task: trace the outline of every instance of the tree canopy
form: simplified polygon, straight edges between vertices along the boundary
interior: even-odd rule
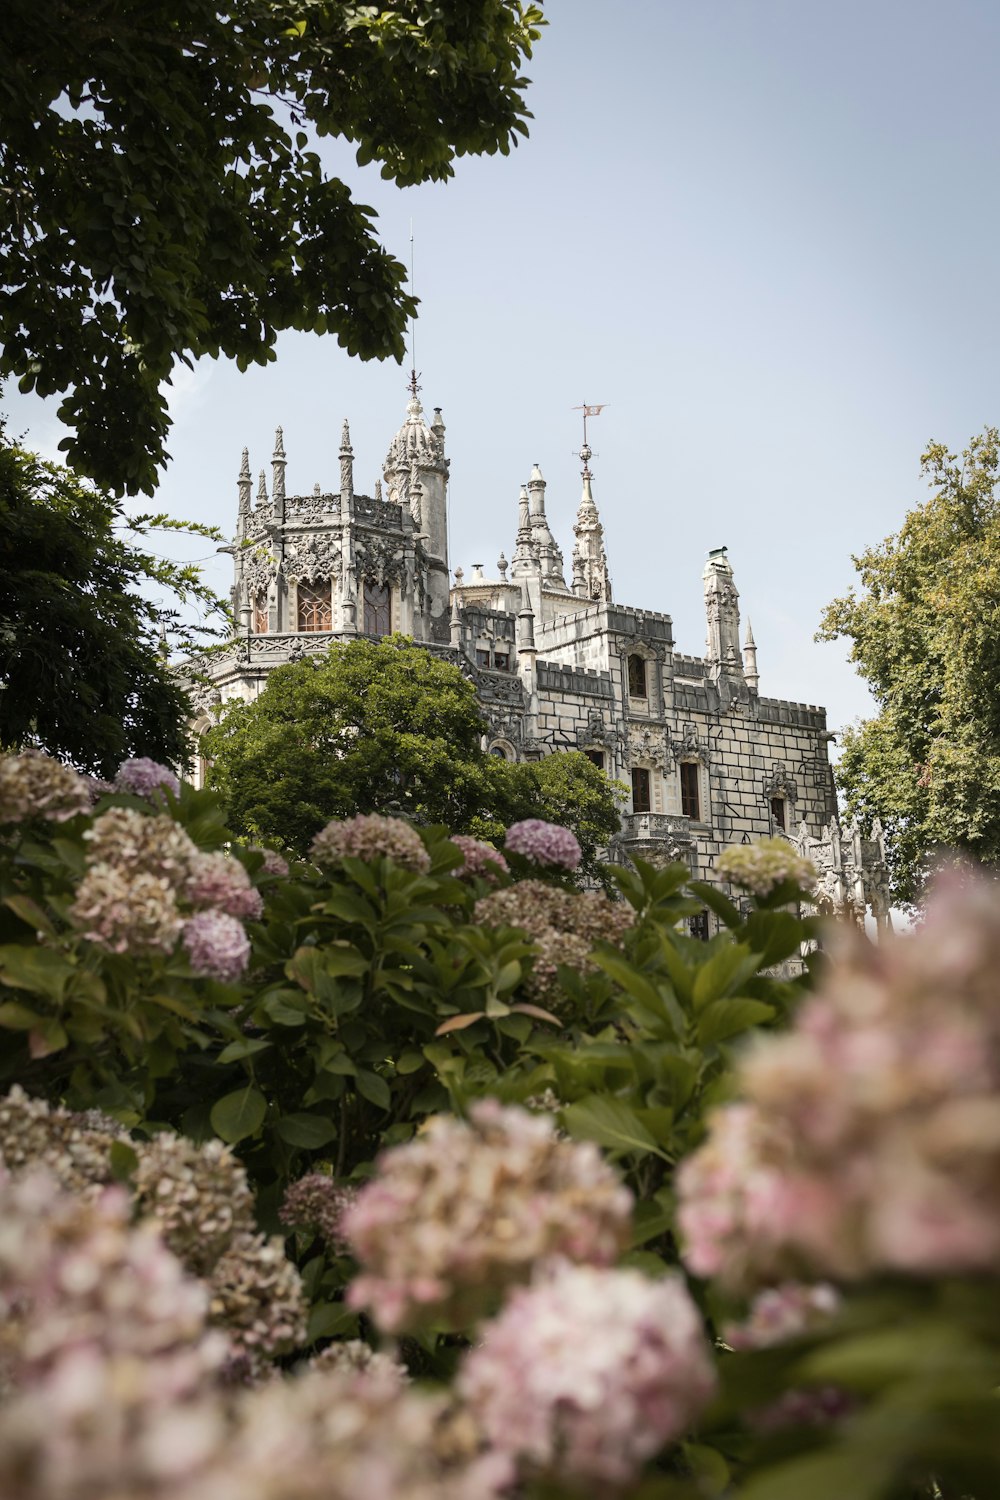
[[[204,738],[212,785],[221,791],[231,827],[243,835],[279,841],[302,853],[325,822],[359,813],[394,812],[422,822],[497,840],[510,822],[538,816],[571,828],[582,844],[585,873],[595,870],[598,850],[620,826],[612,782],[580,753],[552,756],[537,763],[515,765],[484,753],[480,745],[485,728],[474,688],[457,667],[397,635],[378,642],[359,639],[271,671],[265,691],[250,703],[235,702]]]
[[[847,731],[837,776],[851,812],[868,823],[878,815],[887,833],[895,899],[903,904],[917,899],[936,850],[951,849],[990,865],[1000,861],[1000,465],[1000,432],[989,427],[958,457],[936,442],[923,454],[922,467],[934,494],[909,513],[899,533],[854,559],[865,592],[834,600],[824,614],[820,639],[846,637],[852,641],[851,657],[867,680],[880,710],[875,717]]]
[[[0,310],[0,370],[42,395],[66,393],[58,414],[74,434],[64,444],[71,466],[115,493],[153,492],[170,422],[162,387],[177,361],[224,354],[243,367],[273,359],[277,332],[290,328],[333,333],[348,351],[363,358],[403,357],[405,326],[416,305],[404,286],[406,269],[379,245],[372,213],[324,168],[315,138],[336,135],[356,144],[358,163],[379,162],[383,176],[402,186],[451,176],[456,155],[507,152],[526,131],[521,68],[542,23],[539,9],[520,0],[404,0],[390,5],[337,0],[192,0],[91,0],[6,0],[0,8],[0,243],[6,291]]]
[[[225,616],[225,606],[201,583],[196,567],[164,561],[140,542],[152,530],[190,530],[217,540],[213,530],[153,516],[128,519],[117,503],[63,469],[8,441],[0,418],[0,687],[0,742],[7,746],[37,745],[97,775],[111,775],[125,757],[144,755],[168,763],[186,763],[191,745],[186,728],[192,709],[181,681],[168,663],[165,642],[188,647],[212,627],[186,626],[176,606],[194,601],[206,615]]]

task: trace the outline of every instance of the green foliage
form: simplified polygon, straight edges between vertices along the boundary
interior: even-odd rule
[[[358,163],[379,162],[383,176],[402,185],[451,177],[456,155],[507,152],[526,131],[521,68],[542,23],[539,8],[514,0],[363,5],[340,0],[242,0],[225,10],[206,0],[78,7],[61,0],[9,0],[0,10],[0,46],[5,62],[0,102],[0,157],[5,185],[0,223],[6,294],[0,316],[0,370],[42,395],[68,391],[58,413],[75,434],[64,443],[73,466],[116,493],[153,492],[170,422],[162,387],[177,362],[223,354],[244,368],[273,359],[277,334],[286,327],[335,334],[341,346],[363,358],[403,357],[405,324],[415,309],[403,266],[380,248],[371,212],[325,169],[315,148],[316,136],[339,136],[357,145]]]
[[[992,865],[1000,858],[1000,704],[996,690],[1000,652],[1000,434],[991,427],[975,438],[959,460],[938,443],[929,446],[921,465],[934,493],[929,500],[909,513],[899,533],[854,559],[865,591],[833,601],[824,614],[820,639],[850,638],[851,657],[869,683],[879,708],[878,716],[846,732],[838,776],[850,811],[868,824],[878,816],[886,832],[896,902],[916,901],[935,852],[950,849]]]
[[[124,758],[140,755],[169,763],[185,763],[191,747],[184,725],[191,715],[189,699],[164,654],[160,628],[177,645],[190,646],[202,631],[183,626],[171,601],[197,604],[210,615],[225,616],[225,606],[201,582],[196,568],[160,559],[142,541],[153,530],[186,530],[217,540],[213,529],[173,522],[163,516],[127,518],[117,504],[68,472],[7,441],[0,422],[0,699],[0,739],[10,747],[35,743],[93,773],[110,776]]]
[[[620,826],[613,784],[580,753],[554,755],[538,763],[516,765],[485,755],[480,745],[485,728],[473,686],[457,668],[398,635],[376,642],[360,639],[271,672],[265,691],[250,704],[233,704],[203,739],[211,765],[211,783],[224,798],[230,824],[239,834],[275,840],[304,855],[316,833],[331,819],[373,812],[401,814],[421,824],[439,824],[500,842],[505,828],[517,820],[536,816],[571,828],[584,850],[583,874],[597,872],[599,849]]]

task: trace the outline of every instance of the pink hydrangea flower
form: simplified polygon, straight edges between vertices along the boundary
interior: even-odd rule
[[[745,1101],[715,1114],[706,1143],[678,1171],[679,1213],[688,1263],[699,1275],[718,1275],[735,1286],[749,1286],[790,1276],[852,1278],[887,1272],[927,1275],[993,1273],[1000,1255],[1000,1014],[996,986],[1000,963],[1000,886],[981,879],[955,876],[933,892],[922,928],[872,944],[854,928],[842,928],[820,990],[798,1012],[790,1032],[763,1037],[745,1055],[740,1074]]]
[[[452,872],[457,878],[466,879],[482,877],[494,884],[501,875],[507,874],[509,867],[503,855],[490,844],[467,835],[459,835],[451,836],[451,842],[464,856],[463,863]]]
[[[357,1202],[342,1215],[342,1228],[363,1270],[349,1290],[350,1305],[368,1308],[383,1330],[394,1333],[444,1319],[463,1327],[490,1310],[506,1287],[528,1280],[536,1263],[557,1254],[573,1261],[607,1265],[618,1257],[630,1236],[632,1197],[592,1143],[561,1139],[551,1118],[484,1099],[472,1107],[468,1123],[448,1116],[436,1116],[414,1140],[382,1154],[377,1175],[360,1191]]]
[[[214,910],[205,910],[194,915],[184,926],[183,940],[193,971],[197,976],[213,978],[226,982],[235,982],[242,977],[246,969],[250,953],[250,942],[241,923],[233,916]]]
[[[114,780],[115,789],[150,798],[159,788],[164,787],[175,795],[179,794],[179,779],[170,768],[147,757],[136,757],[124,760],[119,767]]]
[[[591,1486],[623,1486],[635,1479],[643,1464],[667,1444],[680,1438],[714,1392],[715,1374],[700,1315],[679,1276],[654,1281],[633,1270],[613,1270],[559,1263],[542,1270],[531,1287],[514,1290],[500,1315],[482,1328],[483,1342],[465,1357],[458,1388],[494,1447],[515,1457],[524,1469]]]
[[[196,908],[213,908],[243,920],[256,920],[262,915],[263,903],[260,893],[252,884],[249,874],[239,861],[221,852],[198,853],[193,857],[186,889],[187,900]]]
[[[582,856],[581,848],[577,839],[569,830],[540,819],[527,819],[511,825],[505,836],[505,848],[510,852],[519,855],[538,866],[573,871],[578,867]]]
[[[87,781],[74,770],[40,751],[28,750],[20,753],[0,756],[0,825],[21,823],[35,817],[52,822],[62,822],[90,809],[91,803]]]

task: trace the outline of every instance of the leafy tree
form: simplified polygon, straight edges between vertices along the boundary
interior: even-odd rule
[[[571,827],[581,841],[589,870],[595,867],[597,850],[619,826],[612,783],[582,755],[557,756],[535,765],[514,765],[482,752],[483,721],[474,689],[457,668],[397,635],[378,642],[358,640],[272,671],[265,692],[251,703],[235,703],[203,739],[212,766],[211,783],[221,791],[231,826],[240,834],[277,840],[301,853],[329,819],[373,812],[395,812],[426,824],[445,824],[450,830],[498,838],[507,824],[522,817],[543,817]]]
[[[347,350],[364,358],[402,357],[405,325],[416,305],[404,288],[405,270],[376,241],[372,210],[353,201],[345,184],[327,173],[313,145],[316,136],[341,136],[357,144],[358,163],[379,162],[383,176],[402,185],[449,178],[456,155],[507,152],[526,131],[521,65],[539,31],[540,11],[517,0],[425,0],[373,5],[327,0],[143,1],[7,0],[0,10],[4,83],[0,95],[0,241],[6,293],[0,313],[0,370],[43,395],[68,391],[58,415],[76,433],[64,443],[73,467],[116,493],[153,492],[170,422],[162,389],[176,361],[223,353],[243,367],[273,359],[276,334],[287,327],[333,333]]]
[[[90,772],[109,776],[127,756],[144,755],[169,763],[185,763],[191,748],[185,725],[192,715],[189,698],[167,660],[166,638],[188,647],[202,634],[202,628],[183,625],[174,606],[165,608],[148,597],[151,587],[180,604],[193,601],[209,612],[225,613],[225,606],[200,582],[197,568],[165,561],[135,542],[153,530],[191,531],[217,540],[215,530],[152,516],[128,519],[114,501],[66,471],[6,440],[0,419],[0,687],[0,739],[6,746],[38,745]]]
[[[852,659],[868,681],[879,708],[877,716],[847,731],[838,775],[850,812],[869,824],[877,815],[887,832],[895,900],[905,904],[918,898],[931,857],[944,847],[993,865],[1000,860],[1000,692],[1000,432],[991,427],[972,440],[960,460],[940,444],[931,444],[921,462],[934,494],[908,515],[899,533],[854,559],[865,591],[832,601],[824,615],[819,639],[850,638]]]

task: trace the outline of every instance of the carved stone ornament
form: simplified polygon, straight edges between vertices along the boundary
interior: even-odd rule
[[[698,727],[693,721],[685,721],[682,726],[679,737],[671,737],[670,748],[675,759],[697,759],[707,766],[709,761],[708,747],[701,743]]]
[[[777,762],[772,764],[770,772],[765,775],[762,788],[765,798],[784,796],[789,802],[794,804],[797,799],[797,785],[794,779],[790,777],[784,764]]]
[[[367,578],[382,586],[401,585],[406,577],[406,568],[402,549],[385,539],[373,536],[360,540],[355,552],[353,571],[360,587]]]
[[[673,756],[664,732],[646,728],[639,731],[633,729],[630,735],[631,758],[649,763],[666,776],[673,768]]]
[[[341,561],[341,548],[339,539],[334,533],[320,533],[294,537],[286,542],[284,561],[284,572],[291,582],[330,580],[339,576]]]
[[[247,551],[243,565],[243,580],[248,597],[255,598],[262,595],[266,595],[277,574],[277,561],[265,548],[254,548]]]
[[[619,640],[616,648],[623,659],[633,654],[641,656],[648,660],[664,660],[666,655],[666,643],[661,641],[651,641],[638,634]]]
[[[340,495],[328,493],[313,494],[306,496],[297,496],[289,498],[286,502],[286,516],[293,515],[299,524],[325,524],[340,513]]]

